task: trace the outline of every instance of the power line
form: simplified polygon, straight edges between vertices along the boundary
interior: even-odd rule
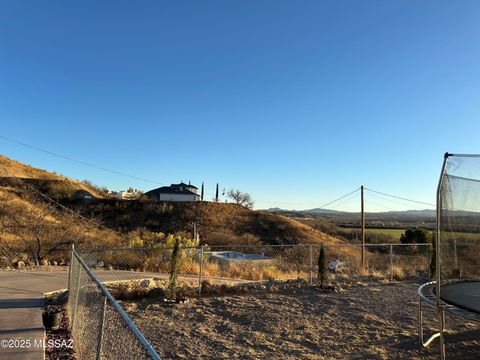
[[[338,198],[325,204],[318,208],[319,209],[325,209],[327,205],[328,206],[332,204],[349,196],[360,190],[360,188],[357,188],[349,193]]]
[[[414,208],[419,210],[423,210],[425,208],[418,205],[416,205],[404,203],[388,198],[380,196],[373,194],[371,194],[369,195],[377,199],[381,199],[381,200],[385,201],[406,207]]]
[[[395,209],[381,204],[379,204],[375,202],[373,202],[369,200],[367,200],[366,203],[366,205],[372,204],[379,207],[383,208],[390,211],[396,211]],[[368,214],[368,212],[365,213]]]
[[[342,211],[338,209],[346,204],[349,204],[353,202],[358,203],[360,199],[359,198],[358,193],[356,196],[349,198],[348,197],[344,200],[346,201],[341,201],[341,202],[333,206],[329,206],[328,210],[333,210]],[[344,209],[343,211],[345,211]],[[348,212],[347,210],[346,212]]]
[[[287,202],[281,201],[283,202],[275,201],[259,200],[255,200],[256,203],[261,203],[282,204],[295,204],[302,205],[300,204],[306,205],[304,204],[314,205],[319,203],[317,202]],[[329,202],[319,207],[317,205],[316,209],[323,209],[327,206],[345,198],[351,195],[357,191],[359,191],[360,188],[357,189],[332,201]]]
[[[84,165],[89,167],[98,169],[104,171],[142,181],[156,184],[161,185],[165,185],[165,184],[157,181],[141,177],[110,169],[80,160],[75,159],[64,155],[40,148],[36,146],[31,145],[0,135],[0,138],[21,145],[25,147],[45,153],[50,155],[64,159]]]
[[[406,198],[394,195],[389,194],[374,190],[366,188],[364,189],[374,193],[375,193],[394,198],[405,201],[407,201],[421,204],[435,207],[435,205],[433,204],[419,201]]]

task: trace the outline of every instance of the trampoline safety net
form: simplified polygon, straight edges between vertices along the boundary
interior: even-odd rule
[[[440,238],[439,239],[440,270],[441,286],[459,280],[463,281],[470,280],[480,280],[480,156],[472,155],[449,155],[446,159],[444,170],[441,177],[438,196],[438,204],[440,220],[439,225]]]

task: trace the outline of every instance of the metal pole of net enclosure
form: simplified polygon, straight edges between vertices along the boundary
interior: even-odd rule
[[[440,247],[441,241],[440,242],[441,232],[441,222],[442,200],[442,191],[443,183],[445,172],[446,165],[448,158],[451,154],[445,153],[440,177],[437,189],[436,204],[436,238],[435,242],[436,246],[436,262],[435,266],[436,272],[436,287],[435,291],[436,295],[436,302],[437,310],[439,315],[440,331],[440,356],[441,360],[445,359],[444,331],[444,313],[440,306],[441,277],[441,245]]]

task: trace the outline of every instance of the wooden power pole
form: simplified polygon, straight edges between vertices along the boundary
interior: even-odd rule
[[[362,271],[366,270],[365,269],[365,222],[364,201],[364,187],[362,184],[361,189],[361,239],[362,243],[361,260]]]

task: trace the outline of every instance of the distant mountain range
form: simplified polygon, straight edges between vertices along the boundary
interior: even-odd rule
[[[419,226],[431,229],[435,229],[436,219],[436,210],[432,209],[425,209],[421,210],[392,211],[384,212],[365,212],[365,219],[366,226],[372,228],[405,228]],[[341,227],[359,227],[361,217],[359,212],[348,212],[317,208],[306,210],[286,210],[278,208],[275,208],[266,210],[302,221],[314,222],[317,221],[324,221],[329,222]],[[453,215],[456,217],[456,226],[464,231],[474,231],[478,232],[478,223],[480,216],[480,212],[464,211],[455,211]]]
[[[385,216],[392,217],[390,216],[401,217],[405,217],[405,216],[409,217],[413,216],[420,217],[436,217],[436,210],[432,209],[425,209],[423,210],[412,210],[398,211],[376,212],[366,212],[366,214],[377,216]],[[343,212],[334,210],[322,209],[315,209],[305,210],[304,212],[308,213],[325,214],[334,214],[338,215],[343,214],[360,214],[360,212]]]
[[[296,214],[300,217],[304,217],[309,214],[324,215],[328,217],[332,216],[337,217],[341,217],[345,216],[347,217],[358,216],[361,212],[350,212],[333,210],[327,209],[317,208],[305,210],[287,210],[276,207],[265,210],[271,212],[276,212],[288,214]],[[366,212],[366,215],[377,218],[390,217],[436,217],[436,210],[432,209],[425,209],[423,210],[413,210],[399,211],[377,212]]]

